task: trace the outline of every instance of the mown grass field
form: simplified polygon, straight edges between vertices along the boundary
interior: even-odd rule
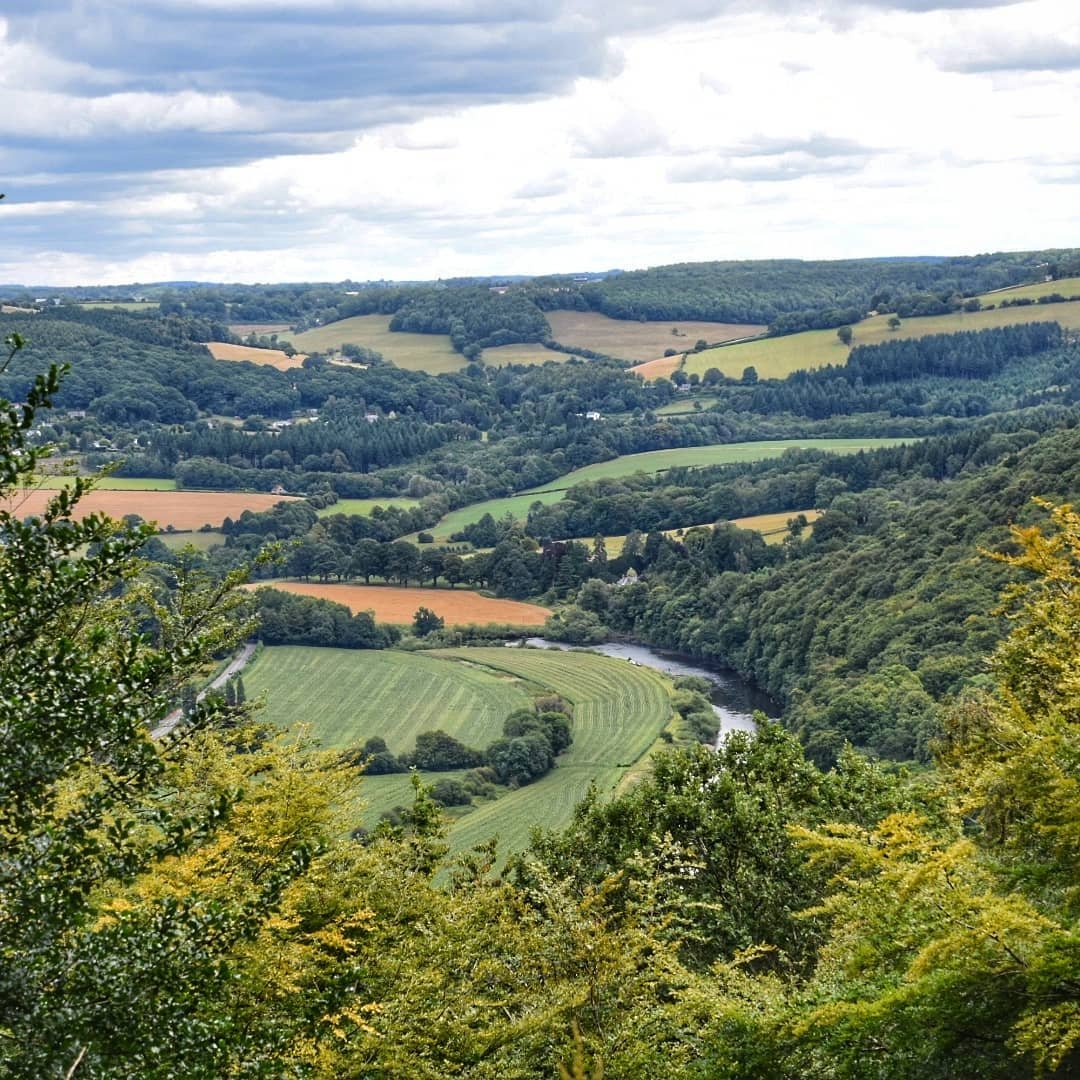
[[[985,304],[993,303],[997,304],[1007,299],[1017,299],[1026,298],[1034,300],[1057,293],[1067,298],[1080,296],[1080,277],[1072,277],[1049,282],[1041,282],[1029,285],[1019,286],[982,295],[980,299]],[[1057,305],[1050,305],[1051,310]]]
[[[574,706],[574,742],[551,773],[536,782],[479,805],[453,822],[448,840],[455,851],[463,851],[498,834],[502,856],[526,848],[532,828],[564,826],[592,782],[606,795],[651,751],[671,716],[668,681],[651,670],[595,654],[503,648],[468,648],[421,653],[359,651],[283,646],[265,649],[243,675],[249,698],[265,693],[268,704],[261,716],[284,727],[305,722],[324,747],[341,749],[380,734],[395,753],[411,749],[417,733],[438,727],[471,746],[484,747],[501,735],[502,721],[509,712],[530,702],[533,693],[555,691]],[[382,811],[411,802],[411,784],[406,774],[365,778],[360,786],[366,824],[373,825]],[[424,773],[426,783],[456,773]]]
[[[571,354],[556,351],[535,343],[524,343],[484,349],[481,357],[487,366],[493,367],[513,364],[534,366],[550,362],[562,363],[568,360]]]
[[[159,534],[157,538],[172,550],[179,550],[189,545],[201,551],[205,551],[214,546],[223,544],[225,540],[224,534],[216,530],[203,532],[199,531],[164,533]]]
[[[110,308],[137,311],[156,309],[160,305],[155,301],[91,301],[79,303],[78,307],[86,309],[101,308]]]
[[[631,320],[617,320],[596,312],[553,311],[546,313],[554,339],[564,346],[583,348],[623,359],[640,362],[654,360],[662,356],[666,349],[673,348],[681,352],[693,347],[698,340],[704,340],[711,344],[764,332],[765,327],[756,325],[693,321],[640,322]]]
[[[95,488],[104,491],[112,490],[119,491],[176,491],[176,481],[170,478],[136,478],[108,476],[95,480]],[[67,476],[43,476],[36,481],[41,488],[49,490],[58,490],[62,487],[70,487],[73,479]]]
[[[695,409],[695,404],[700,405],[700,411],[706,410],[716,403],[718,399],[713,394],[703,393],[699,392],[690,396],[678,398],[655,410],[656,414],[666,416],[691,414],[699,410]]]
[[[453,351],[448,335],[405,333],[390,332],[389,327],[390,317],[385,315],[363,315],[338,321],[291,336],[289,340],[297,350],[307,353],[337,351],[346,342],[373,348],[398,367],[436,374],[460,370],[466,363],[463,356]]]
[[[332,505],[322,508],[317,511],[318,516],[322,517],[338,514],[369,516],[375,507],[380,506],[385,508],[394,507],[408,508],[418,505],[420,500],[407,497],[362,498],[342,498]]]
[[[639,471],[652,473],[676,467],[712,465],[777,457],[789,448],[810,448],[842,453],[895,445],[903,439],[807,439],[803,440],[780,440],[724,444],[648,452],[620,457],[581,468],[554,480],[543,488],[498,499],[486,500],[453,511],[428,530],[438,544],[449,543],[452,535],[489,513],[497,520],[508,514],[518,520],[525,520],[531,505],[537,501],[548,504],[560,501],[569,487],[582,482],[627,476]]]
[[[839,341],[835,330],[821,330],[763,339],[705,351],[687,356],[683,370],[701,375],[710,368],[716,368],[729,377],[740,377],[745,368],[753,366],[761,378],[784,378],[793,371],[846,363],[850,349]],[[852,346],[875,344],[890,340],[1043,321],[1055,321],[1068,328],[1080,328],[1080,300],[1050,305],[998,308],[991,311],[965,312],[903,320],[901,327],[894,331],[888,328],[888,315],[874,316],[855,325]],[[1009,294],[991,294],[989,301],[1002,297]]]
[[[277,580],[253,584],[247,588],[256,588],[266,584],[283,591],[330,600],[348,606],[352,612],[372,611],[379,621],[403,625],[411,623],[418,608],[423,605],[445,619],[447,626],[492,623],[525,628],[539,628],[551,613],[547,608],[520,601],[483,596],[469,589],[451,588],[400,587],[389,585],[362,585]]]
[[[268,704],[260,716],[284,727],[304,722],[323,746],[336,749],[356,745],[375,735],[384,737],[393,753],[411,751],[417,734],[439,728],[469,745],[482,747],[501,736],[503,718],[516,708],[527,706],[531,698],[517,679],[463,663],[452,663],[428,653],[334,649],[296,646],[275,646],[265,648],[243,674],[248,698],[265,692]]]

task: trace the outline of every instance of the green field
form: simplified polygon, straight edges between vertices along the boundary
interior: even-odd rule
[[[101,308],[110,308],[137,311],[152,309],[156,309],[160,306],[157,301],[93,301],[78,303],[78,307],[86,309]]]
[[[1059,280],[1009,288],[982,295],[979,299],[985,304],[993,303],[1000,304],[1003,300],[1024,298],[1035,299],[1057,293],[1068,298],[1080,296],[1080,277],[1072,277]]]
[[[765,327],[757,325],[675,320],[669,321],[642,322],[637,320],[617,320],[596,312],[553,311],[546,313],[554,339],[564,346],[585,349],[636,362],[650,361],[661,357],[666,349],[673,348],[680,352],[690,349],[700,339],[711,344],[765,332]]]
[[[624,456],[580,468],[552,482],[548,487],[567,488],[579,483],[629,476],[639,471],[654,473],[674,468],[707,466],[760,460],[777,457],[791,448],[818,449],[844,453],[895,445],[905,440],[899,439],[870,439],[831,439],[775,440],[722,444],[654,451]]]
[[[481,357],[487,366],[493,367],[513,364],[522,365],[541,365],[548,362],[564,362],[570,358],[570,354],[546,348],[540,344],[524,343],[484,349]]]
[[[298,351],[308,353],[317,351],[323,353],[339,350],[342,344],[351,343],[375,349],[387,360],[401,368],[436,374],[460,370],[467,363],[463,356],[453,351],[448,335],[390,332],[389,327],[390,317],[385,315],[364,315],[341,320],[287,337]]]
[[[506,648],[469,648],[420,653],[360,651],[283,646],[265,649],[243,675],[249,698],[265,693],[269,702],[262,716],[284,726],[305,721],[325,747],[345,747],[380,734],[397,753],[411,747],[417,733],[439,727],[468,744],[482,748],[501,735],[502,721],[511,710],[529,703],[531,692],[555,691],[574,706],[574,742],[553,771],[535,783],[480,804],[454,824],[449,838],[453,850],[465,850],[498,833],[503,854],[525,848],[532,827],[564,825],[592,782],[607,794],[653,747],[671,715],[668,682],[654,671],[595,654]],[[372,824],[383,810],[412,800],[408,775],[367,777],[360,786],[367,824]],[[425,782],[453,774],[423,774]]]
[[[189,545],[200,551],[205,551],[214,546],[223,544],[225,540],[224,534],[219,531],[204,531],[164,533],[159,533],[156,538],[172,550],[179,550]]]
[[[450,543],[450,536],[489,513],[497,520],[509,513],[515,519],[524,520],[533,502],[548,504],[560,501],[569,487],[582,482],[624,477],[639,471],[650,473],[685,466],[695,467],[765,459],[779,456],[789,448],[818,449],[841,453],[896,445],[905,439],[865,439],[827,439],[781,440],[724,444],[656,451],[624,456],[583,467],[552,481],[543,488],[497,499],[486,500],[453,511],[428,530],[439,544]]]
[[[419,504],[419,499],[404,497],[384,497],[380,498],[342,498],[332,505],[322,508],[317,511],[318,516],[322,517],[337,514],[368,516],[376,506],[410,508]]]
[[[706,410],[715,404],[719,400],[714,395],[700,392],[687,397],[681,397],[655,410],[656,414],[666,416],[691,414],[699,410],[695,409],[695,404],[699,404],[702,411]]]
[[[850,349],[839,341],[835,330],[819,330],[769,338],[708,350],[687,356],[683,370],[701,375],[710,368],[716,367],[726,376],[738,378],[747,367],[753,366],[761,378],[784,378],[793,371],[846,363]],[[1000,308],[991,311],[963,312],[903,320],[901,327],[894,331],[888,328],[888,315],[874,316],[855,325],[852,347],[892,340],[1042,321],[1055,321],[1068,328],[1080,328],[1080,301],[1047,305]],[[999,298],[1005,294],[990,294],[989,301]]]
[[[134,478],[109,476],[95,480],[94,486],[101,490],[134,491],[177,491],[176,481],[170,478]],[[36,481],[41,488],[48,490],[58,490],[63,487],[69,487],[73,478],[68,476],[43,476]]]

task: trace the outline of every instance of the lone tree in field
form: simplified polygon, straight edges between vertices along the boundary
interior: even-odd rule
[[[887,325],[891,331],[897,330],[901,325],[901,320],[898,316],[894,315],[888,319]]]
[[[853,330],[851,326],[844,325],[837,330],[837,336],[842,344],[848,347],[851,343],[853,338]]]
[[[413,624],[414,631],[418,637],[425,637],[433,632],[443,628],[445,624],[443,618],[424,606],[420,606],[414,615]]]

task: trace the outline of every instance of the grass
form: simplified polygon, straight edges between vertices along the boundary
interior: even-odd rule
[[[502,855],[525,849],[534,826],[557,828],[568,822],[575,806],[594,783],[603,794],[611,793],[630,770],[638,770],[671,716],[669,683],[656,672],[596,654],[500,648],[470,648],[414,653],[279,646],[265,649],[243,675],[249,698],[265,693],[268,702],[261,716],[284,727],[307,722],[313,735],[327,748],[346,748],[379,734],[396,753],[412,748],[417,733],[439,727],[469,745],[482,748],[501,735],[503,718],[514,709],[528,704],[533,693],[556,691],[574,705],[574,742],[551,773],[536,782],[479,805],[453,822],[448,839],[454,851],[463,851],[498,833]],[[372,825],[382,811],[412,802],[410,778],[406,774],[367,778],[360,784],[366,824]],[[426,783],[457,773],[422,774]]]
[[[641,322],[633,320],[616,320],[596,312],[554,311],[547,314],[554,338],[564,346],[582,348],[636,362],[650,361],[661,357],[666,349],[673,348],[681,352],[693,347],[697,340],[705,340],[711,344],[761,333],[765,328],[758,325],[692,321],[671,321]]]
[[[716,404],[719,399],[711,394],[699,392],[691,396],[679,398],[655,410],[656,414],[666,416],[691,414],[699,410],[695,409],[695,404],[700,404],[700,411],[704,411]]]
[[[780,543],[787,534],[787,521],[800,513],[804,514],[811,525],[820,515],[818,510],[792,510],[733,519],[732,523],[740,528],[757,531],[761,533],[767,543]],[[609,558],[615,558],[621,555],[626,539],[626,535],[605,536],[605,546]],[[664,530],[665,535],[678,539],[694,528],[713,528],[709,523]]]
[[[1052,281],[1014,287],[982,295],[980,299],[984,304],[1001,302],[1006,299],[1014,299],[1027,298],[1035,300],[1042,296],[1046,296],[1057,293],[1068,298],[1080,295],[1080,276]],[[1051,310],[1057,305],[1050,305]]]
[[[317,510],[318,516],[323,517],[338,514],[362,516],[369,516],[376,505],[386,508],[393,507],[410,508],[419,504],[420,500],[407,497],[385,497],[381,498],[343,498],[331,505]]]
[[[176,480],[169,478],[135,478],[108,476],[95,481],[95,488],[99,490],[134,491],[176,491]],[[37,486],[49,490],[58,490],[62,487],[70,487],[73,477],[65,476],[43,476],[36,481]]]
[[[439,728],[471,746],[483,747],[502,735],[502,721],[509,712],[529,704],[530,698],[518,680],[468,664],[448,663],[428,653],[411,653],[388,650],[350,650],[296,646],[266,647],[243,675],[248,698],[266,692],[267,704],[260,716],[283,727],[305,722],[313,735],[326,748],[344,748],[362,743],[371,736],[383,736],[394,754],[411,750],[418,733]]]
[[[304,353],[337,351],[346,342],[368,347],[380,352],[384,358],[401,368],[433,374],[457,371],[465,366],[466,361],[463,356],[453,351],[448,335],[423,334],[390,332],[389,327],[390,317],[383,315],[364,315],[341,320],[294,335],[288,338],[296,349]]]
[[[482,355],[485,365],[492,367],[514,364],[519,365],[541,365],[548,362],[565,362],[570,358],[570,354],[550,349],[536,343],[524,343],[485,349]]]
[[[219,531],[201,531],[161,533],[156,537],[171,550],[179,550],[189,545],[200,551],[205,551],[214,546],[224,544],[225,536]]]
[[[648,452],[625,456],[583,467],[554,480],[543,488],[506,497],[478,502],[451,512],[428,530],[437,544],[448,544],[452,535],[490,513],[497,521],[508,513],[517,520],[525,520],[532,504],[538,501],[547,505],[561,500],[569,487],[582,482],[625,477],[639,471],[650,473],[683,466],[701,466],[760,460],[779,456],[789,448],[820,449],[839,453],[896,445],[904,439],[826,439],[780,440],[724,444]]]
[[[104,301],[93,301],[78,303],[78,307],[86,309],[101,308],[112,308],[133,311],[138,311],[152,309],[156,309],[160,306],[157,301],[128,301]]]
[[[549,487],[567,488],[580,483],[629,476],[639,471],[654,473],[681,467],[697,467],[767,459],[779,456],[789,449],[796,448],[818,449],[836,452],[851,452],[899,444],[903,439],[871,439],[832,439],[776,440],[721,444],[654,451],[621,456],[611,460],[582,467],[554,481]]]
[[[835,330],[819,330],[753,341],[688,355],[684,367],[685,372],[702,374],[713,366],[729,377],[740,377],[745,368],[753,366],[761,378],[784,378],[795,370],[821,367],[830,364],[843,365],[851,351],[838,340]],[[1056,321],[1066,328],[1080,328],[1080,301],[1047,305],[1000,308],[991,311],[965,312],[903,320],[901,327],[894,331],[888,328],[888,315],[874,316],[855,325],[852,347],[880,343],[884,341],[1042,321]],[[999,300],[1004,294],[991,294],[989,301]]]

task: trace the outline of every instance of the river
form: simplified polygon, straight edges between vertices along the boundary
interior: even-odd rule
[[[563,649],[586,648],[591,651],[651,668],[673,677],[686,676],[698,676],[708,680],[712,688],[709,696],[718,720],[717,744],[732,731],[754,731],[753,711],[759,710],[772,719],[779,717],[780,707],[776,702],[734,672],[706,668],[696,659],[679,654],[633,644],[606,643],[587,646],[574,646],[538,637],[525,638],[525,644],[534,647]]]

